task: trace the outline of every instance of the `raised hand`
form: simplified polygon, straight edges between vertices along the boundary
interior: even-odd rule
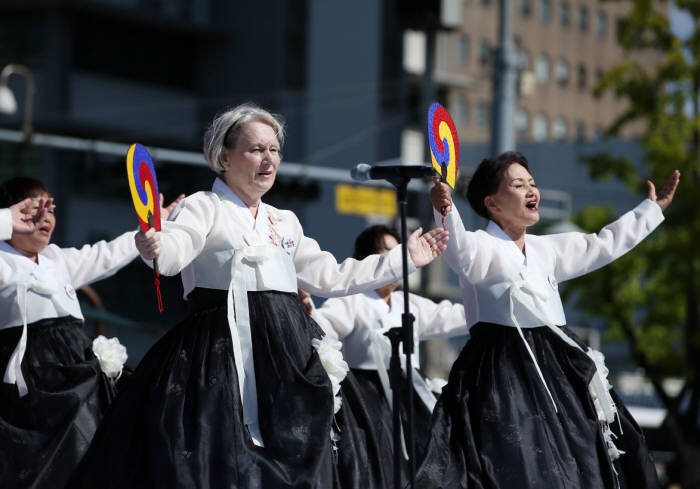
[[[11,206],[10,207],[12,218],[13,233],[22,234],[30,234],[37,229],[47,212],[52,211],[55,207],[53,198],[42,198],[36,199],[28,198]]]
[[[140,254],[144,259],[149,260],[157,259],[161,251],[161,247],[160,234],[153,228],[146,231],[138,231],[135,236],[135,245]]]
[[[648,191],[648,198],[658,204],[662,211],[666,209],[673,199],[674,195],[679,183],[680,173],[678,170],[674,170],[674,171],[666,182],[663,188],[662,188],[657,195],[653,182],[647,179]]]
[[[452,200],[449,185],[439,180],[438,178],[434,177],[433,180],[434,185],[429,194],[430,199],[433,207],[441,213],[444,207],[446,213],[451,212]]]
[[[185,198],[185,194],[181,194],[171,203],[166,207],[164,207],[164,197],[162,193],[159,194],[160,215],[162,221],[167,221],[170,214],[175,207],[181,200]]]
[[[449,232],[441,228],[434,229],[426,233],[422,234],[422,228],[419,228],[410,235],[406,243],[408,252],[415,266],[419,268],[426,265],[442,253],[446,249],[449,236]]]

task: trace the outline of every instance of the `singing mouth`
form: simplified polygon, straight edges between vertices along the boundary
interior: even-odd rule
[[[536,199],[534,200],[529,201],[526,203],[526,207],[531,210],[537,210],[538,207],[538,203]]]

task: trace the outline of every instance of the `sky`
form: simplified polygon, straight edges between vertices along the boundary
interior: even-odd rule
[[[690,16],[683,12],[675,8],[675,4],[672,4],[671,9],[670,21],[671,23],[671,28],[674,33],[681,38],[687,37],[692,31],[693,26]]]

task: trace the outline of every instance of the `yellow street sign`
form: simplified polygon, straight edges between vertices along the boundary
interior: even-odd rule
[[[396,216],[398,211],[395,191],[393,189],[351,185],[347,184],[339,184],[335,186],[335,208],[338,213],[343,214],[374,215],[378,215],[392,217]]]

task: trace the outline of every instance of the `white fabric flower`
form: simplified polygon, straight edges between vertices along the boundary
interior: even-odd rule
[[[444,378],[426,378],[425,382],[430,390],[434,393],[438,394],[442,394],[442,388],[448,383]]]
[[[325,335],[322,339],[312,338],[312,346],[316,349],[322,364],[328,375],[331,382],[334,399],[334,413],[337,413],[341,406],[342,402],[341,397],[338,395],[340,390],[340,384],[346,376],[349,369],[347,362],[344,360],[341,352],[342,342]]]
[[[102,335],[100,335],[93,340],[92,348],[93,352],[98,360],[102,371],[106,376],[112,379],[118,379],[122,373],[123,367],[128,357],[126,349],[119,341],[116,337],[108,339]]]

